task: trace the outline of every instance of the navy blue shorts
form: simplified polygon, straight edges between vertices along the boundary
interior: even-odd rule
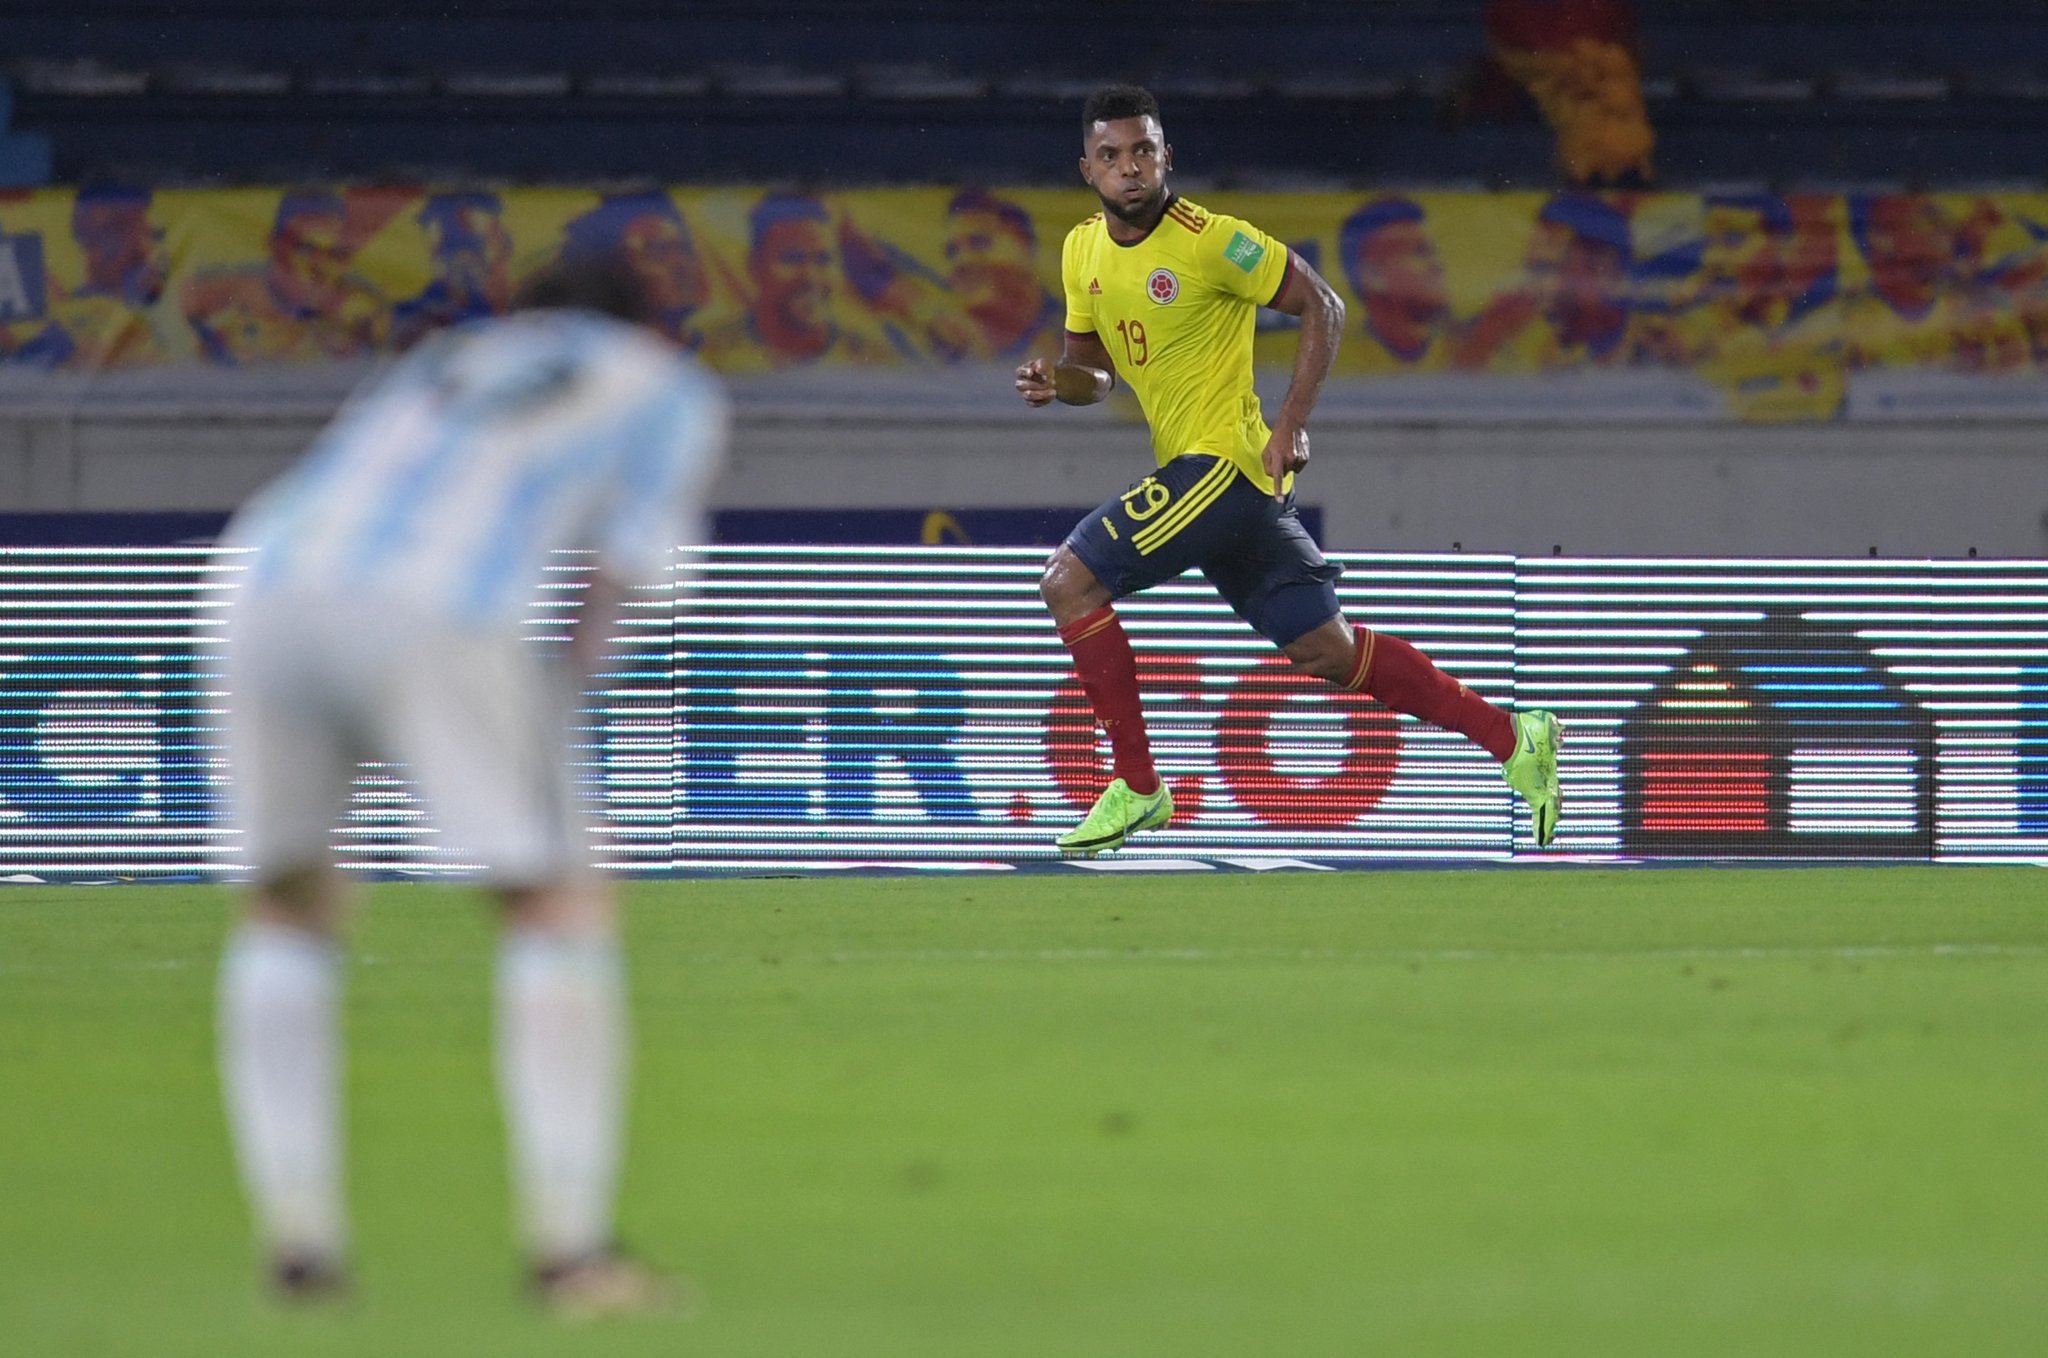
[[[1287,645],[1340,612],[1333,586],[1342,569],[1327,562],[1297,518],[1291,493],[1284,505],[1262,491],[1229,460],[1206,454],[1184,454],[1101,505],[1073,529],[1064,542],[1116,599],[1126,597],[1197,566],[1239,615],[1278,646]]]

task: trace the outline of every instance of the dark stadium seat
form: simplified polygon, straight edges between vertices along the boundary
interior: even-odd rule
[[[15,96],[11,82],[0,78],[0,189],[36,187],[49,181],[52,162],[52,148],[48,137],[39,134],[9,131]]]
[[[1049,0],[1022,13],[885,0],[858,6],[795,0],[771,10],[725,0],[680,7],[635,0],[607,5],[607,23],[565,25],[539,0],[459,0],[427,10],[389,0],[213,0],[200,8],[167,0],[16,0],[8,26],[20,125],[50,136],[60,179],[131,173],[169,180],[384,176],[415,170],[428,143],[437,169],[527,179],[749,177],[771,163],[787,176],[824,183],[1013,178],[1063,182],[1076,103],[1104,78],[1145,79],[1166,102],[1187,170],[1211,181],[1284,177],[1541,185],[1549,176],[1546,131],[1532,124],[1446,127],[1447,98],[1482,51],[1476,0],[1192,0],[1166,25],[1146,9]],[[1662,141],[1657,161],[1665,182],[2036,178],[2037,145],[2048,128],[2048,10],[2035,0],[1955,0],[1936,17],[1908,0],[1674,0],[1644,6],[1645,92]]]

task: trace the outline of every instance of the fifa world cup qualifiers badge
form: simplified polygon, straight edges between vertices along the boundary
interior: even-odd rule
[[[1236,231],[1226,246],[1224,253],[1228,260],[1246,273],[1253,272],[1264,253],[1264,246],[1242,231]]]
[[[1154,270],[1147,279],[1147,293],[1155,303],[1163,305],[1173,302],[1178,295],[1178,278],[1170,269],[1160,268]]]

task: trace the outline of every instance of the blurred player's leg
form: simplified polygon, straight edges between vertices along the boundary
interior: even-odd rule
[[[614,1253],[614,1211],[623,1135],[629,1039],[615,890],[590,864],[589,839],[567,770],[573,703],[571,678],[518,640],[424,631],[406,641],[409,682],[393,693],[386,718],[394,743],[406,751],[427,806],[453,846],[483,865],[504,906],[504,928],[496,968],[496,1069],[509,1142],[513,1192],[522,1242],[544,1300],[567,1315],[669,1309],[674,1293],[664,1279]]]
[[[327,835],[344,803],[356,756],[331,685],[341,667],[322,660],[317,617],[290,607],[236,613],[231,625],[226,667],[229,691],[228,748],[242,849],[257,882],[245,895],[245,918],[228,940],[218,981],[219,1061],[236,1160],[279,1291],[290,1297],[313,1297],[340,1289],[347,1234],[342,1195],[339,1038],[340,959],[336,939],[344,887],[329,858]]]
[[[497,968],[498,1076],[510,1139],[515,1198],[536,1289],[548,1307],[567,1318],[678,1312],[685,1293],[677,1282],[617,1252],[613,1238],[630,1041],[614,894],[608,884],[594,877],[575,877],[549,887],[506,890],[507,924]]]
[[[514,1182],[525,1246],[538,1267],[584,1258],[610,1249],[626,1075],[627,1025],[619,944],[608,926],[589,920],[565,926],[555,915],[532,907],[550,893],[527,893],[527,908],[516,912],[501,943],[497,967],[497,1069],[511,1145]],[[579,911],[587,917],[602,908],[590,904]]]
[[[288,1295],[313,1295],[338,1287],[346,1240],[341,1178],[341,1142],[337,1021],[341,963],[333,938],[303,922],[285,923],[273,912],[257,912],[234,932],[227,945],[219,979],[219,1053],[227,1111],[240,1171],[277,1287]]]

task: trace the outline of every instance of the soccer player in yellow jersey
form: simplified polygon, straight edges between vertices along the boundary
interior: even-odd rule
[[[1561,809],[1556,762],[1562,727],[1549,712],[1509,713],[1478,697],[1405,641],[1348,623],[1338,607],[1332,583],[1339,575],[1300,525],[1293,506],[1293,477],[1309,463],[1307,421],[1344,329],[1345,305],[1313,268],[1256,226],[1182,200],[1166,186],[1172,159],[1153,96],[1136,86],[1111,85],[1093,94],[1084,108],[1082,173],[1104,209],[1069,232],[1063,253],[1066,340],[1056,367],[1036,358],[1016,369],[1016,388],[1030,406],[1091,404],[1104,398],[1120,376],[1135,392],[1150,424],[1158,469],[1107,501],[1076,527],[1048,562],[1040,587],[1114,753],[1114,776],[1081,825],[1058,840],[1063,854],[1086,857],[1122,846],[1130,832],[1167,826],[1174,812],[1171,793],[1154,771],[1143,722],[1133,655],[1112,603],[1198,566],[1235,610],[1308,674],[1372,695],[1390,708],[1465,734],[1502,761],[1507,782],[1530,803],[1538,843],[1549,844]],[[1264,305],[1303,319],[1292,383],[1270,428],[1253,389],[1252,342],[1256,307]]]

